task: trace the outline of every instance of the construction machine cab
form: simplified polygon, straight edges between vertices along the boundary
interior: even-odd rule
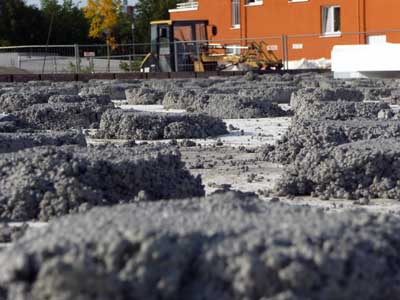
[[[204,71],[205,66],[209,70],[216,68],[217,63],[211,63],[206,66],[201,63],[201,57],[208,49],[207,44],[208,36],[207,31],[208,21],[201,20],[187,21],[175,21],[168,20],[164,21],[155,21],[151,22],[151,52],[146,57],[141,66],[142,71],[147,72],[181,72]]]

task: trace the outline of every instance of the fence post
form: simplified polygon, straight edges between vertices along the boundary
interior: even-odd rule
[[[178,56],[177,47],[177,43],[178,42],[174,41],[174,48],[175,60],[174,58],[175,62],[175,72],[178,72],[179,71],[178,67],[179,69]]]
[[[133,71],[132,68],[132,57],[133,56],[129,55],[129,71],[132,72]]]
[[[200,70],[200,65],[201,59],[200,55],[201,57],[200,50],[200,46],[198,41],[194,42],[196,43],[196,52],[197,60],[195,64],[195,70],[194,70],[196,73],[196,64],[197,66],[197,70]]]
[[[75,57],[76,69],[75,71],[78,75],[80,72],[80,61],[79,46],[80,45],[76,44],[74,46],[74,53]]]
[[[286,50],[285,39],[285,35],[282,34],[281,39],[282,56],[282,60],[283,68],[286,69]]]
[[[285,69],[288,70],[289,70],[289,45],[288,47],[289,43],[289,39],[287,35],[285,35],[285,53],[286,51],[285,60]]]

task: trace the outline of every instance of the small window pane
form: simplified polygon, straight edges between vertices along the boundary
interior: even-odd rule
[[[334,30],[335,32],[339,32],[341,30],[341,26],[340,11],[341,11],[340,7],[335,7],[334,10],[334,22],[335,22],[334,26]]]

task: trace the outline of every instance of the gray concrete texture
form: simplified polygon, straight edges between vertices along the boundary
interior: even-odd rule
[[[102,116],[99,130],[95,135],[96,138],[111,139],[132,139],[147,140],[168,139],[201,138],[213,137],[228,133],[226,125],[222,120],[203,114],[190,114],[186,113],[180,114],[151,113],[135,111],[127,111],[114,109],[106,111]]]
[[[132,148],[122,148],[108,147],[100,149],[87,149],[79,147],[56,147],[39,147],[8,154],[3,154],[0,159],[0,219],[12,221],[45,220],[71,213],[85,211],[94,206],[112,205],[136,201],[149,201],[163,199],[173,199],[204,195],[204,190],[199,177],[193,177],[184,167],[179,153],[145,146]]]
[[[2,299],[86,299],[150,299],[219,299],[223,300],[242,299],[294,300],[299,299],[354,300],[395,299],[399,298],[400,258],[398,253],[400,224],[398,216],[372,214],[362,210],[337,213],[327,213],[320,209],[289,206],[277,203],[269,203],[240,193],[214,196],[204,199],[150,203],[140,203],[110,208],[95,209],[87,214],[67,217],[54,222],[44,229],[29,232],[13,246],[0,252],[0,294]]]
[[[44,146],[54,146],[73,145],[77,145],[83,147],[87,147],[86,139],[85,135],[80,131],[69,131],[61,132],[59,131],[57,132],[14,133],[0,133],[0,153],[5,153],[14,152],[25,149],[30,148]]]

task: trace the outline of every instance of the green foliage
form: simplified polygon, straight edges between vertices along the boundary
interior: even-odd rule
[[[129,72],[132,70],[133,72],[137,72],[140,71],[140,67],[142,62],[141,60],[134,60],[132,61],[131,62],[131,68],[129,65],[129,61],[121,61],[119,65],[119,67],[122,71]]]
[[[47,27],[49,26],[52,15],[54,14],[54,19],[53,28],[50,40],[52,44],[70,44],[91,43],[94,41],[88,38],[89,25],[86,19],[85,19],[83,11],[71,0],[64,0],[62,4],[59,4],[57,0],[41,0],[41,12],[45,16]]]
[[[46,32],[45,20],[43,15],[38,8],[27,6],[23,0],[0,0],[0,41],[1,45],[32,44],[39,42],[44,43],[46,36],[45,32]]]
[[[46,43],[49,28],[52,17],[54,16],[52,32],[50,38],[50,44],[87,44],[100,43],[102,40],[89,37],[89,30],[90,26],[89,21],[85,18],[83,10],[77,6],[73,0],[65,0],[61,1],[53,0],[40,0],[41,4],[39,8],[32,6],[26,4],[25,0],[0,0],[0,46],[6,46],[36,44],[42,45]],[[132,19],[127,15],[119,11],[117,23],[115,27],[115,39],[117,43],[131,43],[132,39],[131,29]],[[164,2],[165,0],[150,0],[147,2]],[[166,3],[176,1],[167,0]]]
[[[83,66],[81,65],[80,68],[80,73],[83,74],[87,74],[94,73],[94,66],[92,65],[87,66]],[[63,70],[64,72],[73,73],[73,74],[76,73],[76,64],[69,62],[66,69]],[[80,58],[80,63],[81,63],[81,59]]]
[[[184,2],[181,0],[139,0],[136,6],[135,13],[135,36],[136,42],[145,43],[150,43],[150,22],[156,20],[169,20],[169,14],[168,10],[176,7],[177,3]],[[219,1],[215,0],[213,1]]]
[[[50,44],[62,44],[89,43],[98,42],[88,38],[88,33],[89,25],[85,18],[81,9],[71,0],[65,0],[60,5],[57,0],[41,0],[41,9],[36,7],[27,5],[24,0],[0,0],[0,46],[38,44],[45,44],[46,42],[51,18],[54,13],[54,20],[52,33],[50,39]]]

